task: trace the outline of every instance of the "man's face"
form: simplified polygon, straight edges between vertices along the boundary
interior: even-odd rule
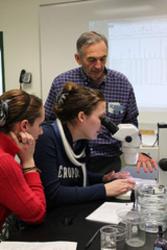
[[[101,42],[91,45],[83,47],[82,50],[82,54],[76,54],[75,57],[78,64],[82,66],[86,75],[96,83],[97,82],[98,83],[103,80],[104,74],[104,68],[106,63],[107,57],[107,53],[108,51],[106,46],[104,42],[102,40]]]

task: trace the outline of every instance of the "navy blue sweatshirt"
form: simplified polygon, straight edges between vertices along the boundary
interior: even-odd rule
[[[106,197],[104,185],[102,182],[102,175],[89,172],[87,172],[87,186],[83,188],[83,175],[81,167],[75,165],[71,162],[66,154],[60,135],[59,130],[56,122],[45,124],[43,126],[43,134],[39,138],[37,142],[35,154],[35,159],[36,165],[41,171],[41,177],[44,187],[47,200],[49,206],[53,206],[62,204],[73,203],[77,203],[96,200],[104,200]],[[72,137],[67,127],[64,127],[64,131],[67,139],[70,145],[74,149],[75,154],[79,154],[85,147],[86,156],[78,161],[82,162],[87,162],[89,158],[89,153],[88,144],[86,140],[79,140],[73,145]]]

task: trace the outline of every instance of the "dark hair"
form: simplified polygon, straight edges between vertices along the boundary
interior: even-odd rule
[[[77,41],[76,46],[77,52],[80,54],[82,54],[82,50],[83,46],[87,46],[98,43],[102,41],[104,41],[105,44],[108,50],[108,43],[107,38],[103,35],[94,31],[89,31],[91,32],[85,32],[81,34]]]
[[[0,122],[0,129],[6,131],[4,132],[9,132],[13,127],[16,122],[21,121],[25,119],[27,119],[31,125],[33,124],[36,119],[37,118],[41,116],[42,100],[36,96],[34,95],[29,94],[24,91],[18,89],[14,89],[12,90],[6,91],[5,93],[0,96],[0,115],[1,113]]]
[[[60,93],[57,98],[56,103],[54,109],[55,112],[57,117],[64,123],[68,122],[66,121],[71,121],[76,118],[79,112],[82,111],[87,115],[90,115],[92,112],[96,107],[99,102],[101,102],[105,101],[103,94],[98,89],[94,89],[90,88],[71,82],[67,82],[64,86],[63,90]]]

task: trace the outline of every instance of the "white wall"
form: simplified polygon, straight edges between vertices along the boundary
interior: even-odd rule
[[[32,73],[32,83],[25,86],[25,90],[30,93],[33,93],[41,96],[41,85],[40,62],[40,52],[39,29],[39,8],[40,4],[46,4],[60,2],[65,2],[65,0],[4,0],[0,0],[0,30],[3,31],[4,47],[4,54],[5,76],[5,82],[6,90],[13,88],[19,88],[19,76],[22,69]]]
[[[40,62],[40,53],[39,30],[39,4],[46,4],[55,2],[67,2],[67,0],[0,0],[0,28],[4,33],[4,53],[5,75],[6,90],[19,87],[19,76],[21,69],[25,69],[29,72],[32,72],[32,83],[26,90],[29,92],[34,93],[41,96],[41,85]],[[134,17],[138,12],[138,10],[142,11],[144,17],[151,11],[152,14],[167,14],[167,0],[125,0],[109,0],[113,2],[114,11],[114,15],[119,17],[120,13],[127,13],[127,11],[131,10]],[[153,114],[147,113],[140,113],[140,120],[144,123],[148,124]],[[155,116],[157,121],[167,121],[167,113],[165,118],[163,114],[157,113]],[[71,0],[72,2],[77,0]],[[63,23],[63,17],[62,20]]]
[[[3,31],[4,43],[4,54],[5,76],[5,80],[6,90],[19,87],[19,76],[21,69],[25,69],[29,72],[32,72],[32,83],[26,90],[29,92],[35,93],[39,96],[41,91],[40,80],[40,71],[39,48],[39,37],[38,4],[38,0],[0,0],[0,30]]]

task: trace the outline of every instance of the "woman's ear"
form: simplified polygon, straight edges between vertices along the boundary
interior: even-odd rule
[[[27,131],[29,127],[29,123],[28,120],[25,119],[21,121],[20,124],[20,130],[24,132],[26,132]]]
[[[78,119],[81,123],[85,121],[85,117],[86,117],[84,112],[82,111],[81,110],[78,114]]]

